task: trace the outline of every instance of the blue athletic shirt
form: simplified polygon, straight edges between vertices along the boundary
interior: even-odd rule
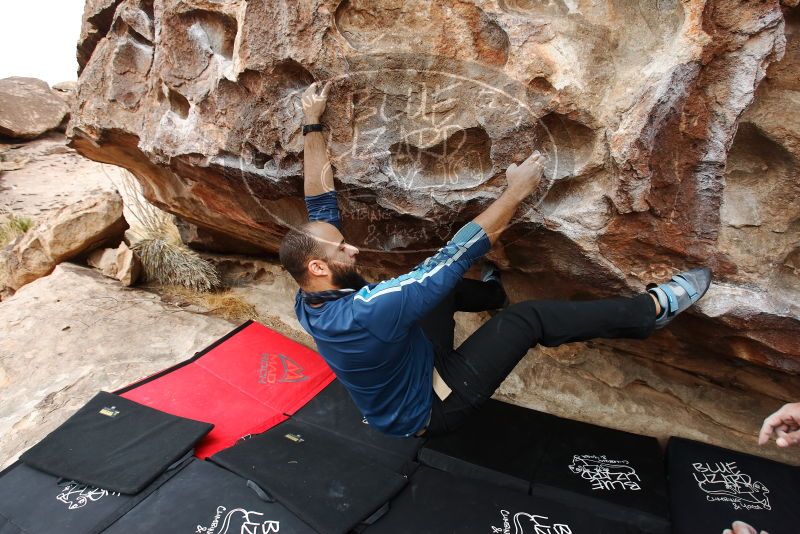
[[[295,310],[300,323],[315,340],[319,352],[348,391],[370,425],[390,435],[411,436],[427,423],[433,401],[432,376],[434,357],[433,346],[417,323],[450,293],[474,261],[489,251],[491,244],[483,228],[475,222],[469,222],[459,230],[447,244],[407,274],[377,283],[372,283],[355,292],[315,308],[304,302],[298,290],[296,297]],[[338,209],[332,210],[330,204],[331,196],[335,207],[335,192],[324,193],[328,198],[311,197],[311,206],[325,205],[322,211],[309,207],[309,219],[339,222]]]

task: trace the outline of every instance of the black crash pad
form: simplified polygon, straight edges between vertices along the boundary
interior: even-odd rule
[[[294,420],[329,431],[347,442],[347,447],[373,462],[400,473],[407,474],[413,471],[413,463],[424,440],[417,438],[403,438],[390,436],[372,428],[359,411],[347,390],[338,380],[334,381],[318,394],[293,416]]]
[[[557,417],[491,399],[469,420],[455,432],[430,439],[420,451],[419,458],[421,463],[450,473],[487,482],[519,491],[528,493],[531,481],[544,453]]]
[[[18,461],[0,474],[0,533],[6,534],[2,522],[16,526],[18,532],[33,533],[56,532],[67,534],[93,534],[101,531],[179,471],[183,463],[166,472],[139,494],[133,496],[112,492],[50,475],[28,466]]]
[[[737,520],[751,524],[758,531],[764,530],[772,534],[794,533],[800,531],[800,468],[787,465],[710,445],[674,437],[669,440],[667,451],[667,459],[673,532],[677,534],[720,532]]]
[[[471,533],[482,534],[492,533],[525,534],[529,533],[552,534],[622,534],[638,532],[633,528],[595,517],[548,499],[530,496],[498,486],[464,478],[423,466],[411,478],[409,485],[391,504],[391,509],[387,514],[364,531],[369,534]]]
[[[279,533],[284,534],[313,534],[313,530],[280,504],[266,501],[259,496],[260,490],[247,481],[209,462],[194,459],[178,474],[140,503],[104,532],[110,534],[172,534],[176,533],[253,534]]]
[[[420,452],[420,463],[454,474],[528,493],[558,500],[570,506],[638,527],[643,532],[661,533],[669,531],[666,482],[661,451],[655,439],[564,419],[491,399],[467,424],[454,433],[430,439]]]
[[[191,450],[194,444],[210,431],[213,425],[168,414],[139,404],[110,393],[100,392],[59,427],[30,449],[21,455],[20,459],[30,466],[50,474],[109,490],[127,494],[139,493],[171,465]]]
[[[571,420],[560,419],[554,427],[544,455],[533,479],[532,494],[549,497],[604,517],[635,526],[647,533],[667,534],[670,528],[666,476],[660,445],[655,438],[638,435]]]
[[[28,534],[20,528],[13,523],[8,519],[1,515],[0,516],[0,534]]]
[[[405,477],[369,460],[350,450],[346,441],[337,439],[335,435],[314,426],[291,420],[214,455],[212,461],[257,484],[278,501],[322,534],[347,532],[385,505],[408,482]]]

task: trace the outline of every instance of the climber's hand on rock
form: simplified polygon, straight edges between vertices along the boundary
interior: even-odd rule
[[[787,447],[793,445],[800,445],[800,402],[786,404],[777,411],[765,419],[759,434],[759,444],[763,445],[767,443],[774,434],[776,437],[776,444],[780,447]]]
[[[313,82],[304,92],[301,99],[304,113],[306,119],[306,123],[310,124],[319,122],[321,116],[324,113],[330,88],[331,82],[327,81],[320,91],[321,82]]]
[[[538,186],[543,174],[545,159],[538,150],[533,152],[530,156],[519,165],[513,163],[506,169],[506,174],[508,186],[506,192],[512,195],[521,202],[531,194]]]

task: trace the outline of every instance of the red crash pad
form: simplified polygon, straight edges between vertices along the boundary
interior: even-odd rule
[[[188,360],[115,392],[128,399],[171,414],[215,424],[214,429],[196,446],[195,455],[203,459],[232,445],[241,437],[262,432],[287,419],[333,380],[335,376],[322,358],[314,351],[256,322],[248,321]]]

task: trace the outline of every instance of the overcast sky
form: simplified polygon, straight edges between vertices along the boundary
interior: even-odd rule
[[[77,79],[76,46],[80,31],[84,0],[1,0],[0,5],[0,78],[12,76],[24,76],[40,78],[52,85],[61,81]]]

